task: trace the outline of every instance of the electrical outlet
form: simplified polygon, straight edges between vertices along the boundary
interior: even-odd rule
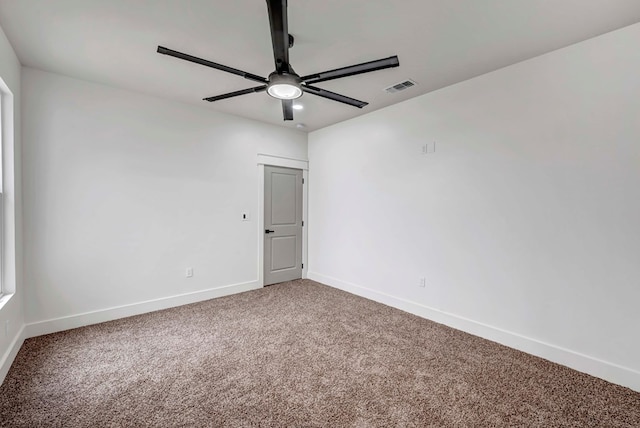
[[[188,278],[193,277],[193,269],[192,267],[188,267],[186,270],[186,277]]]
[[[420,280],[419,287],[423,288],[426,287],[426,279],[427,278],[424,277],[420,278]]]

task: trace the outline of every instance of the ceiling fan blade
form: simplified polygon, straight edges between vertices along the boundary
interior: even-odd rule
[[[336,101],[356,107],[361,108],[365,107],[369,103],[352,98],[323,89],[304,84],[300,87],[302,87],[303,91],[312,94],[325,98]]]
[[[279,73],[290,73],[289,60],[289,41],[287,11],[287,0],[267,0],[268,11],[271,35],[276,71]]]
[[[250,73],[203,59],[187,54],[166,48],[167,47],[158,46],[157,51],[158,53],[167,55],[184,60],[199,64],[216,69],[240,76],[246,79],[263,83],[269,82],[266,78]]]
[[[282,100],[283,117],[285,121],[288,121],[293,120],[293,100]]]
[[[316,83],[340,78],[389,68],[398,67],[399,65],[399,61],[397,56],[394,56],[377,60],[350,66],[313,74],[301,77],[302,82],[313,84]]]
[[[233,92],[211,97],[203,98],[203,100],[211,102],[217,101],[238,96],[253,93],[265,91],[268,86],[265,85],[246,89]]]

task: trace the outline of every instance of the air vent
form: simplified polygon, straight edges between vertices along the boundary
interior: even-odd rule
[[[414,86],[418,84],[414,81],[409,79],[399,83],[395,84],[384,89],[386,92],[390,93],[394,93],[399,92]]]

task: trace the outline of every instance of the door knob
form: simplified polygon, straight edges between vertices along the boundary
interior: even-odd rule
[[[270,230],[266,229],[265,232],[267,234],[276,232],[274,230]]]

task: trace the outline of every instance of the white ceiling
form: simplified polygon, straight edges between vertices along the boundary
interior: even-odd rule
[[[156,53],[157,44],[266,77],[274,68],[266,3],[261,0],[0,0],[0,23],[23,65],[165,98],[288,127],[303,123],[308,131],[318,129],[625,26],[640,22],[640,0],[289,0],[289,29],[297,41],[290,52],[290,61],[298,74],[303,75],[395,55],[399,55],[400,67],[317,84],[323,88],[369,102],[369,106],[360,109],[307,94],[299,100],[305,110],[294,112],[294,122],[283,122],[280,103],[265,93],[252,94],[213,103],[201,101],[205,97],[255,86],[254,82],[226,73]],[[387,94],[383,88],[409,78],[419,82],[418,86],[397,94]]]

